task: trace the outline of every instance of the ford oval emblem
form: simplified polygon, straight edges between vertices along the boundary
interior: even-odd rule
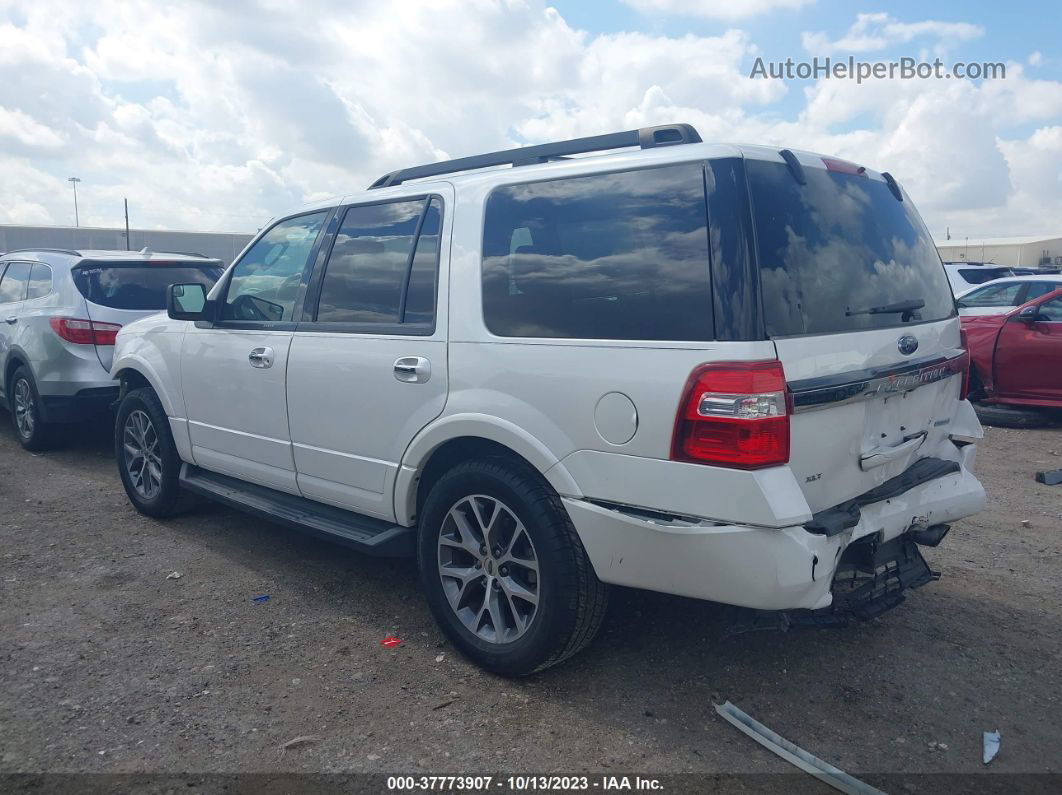
[[[917,338],[909,334],[905,334],[899,338],[897,345],[898,349],[902,354],[907,355],[914,353],[917,349],[919,344]]]

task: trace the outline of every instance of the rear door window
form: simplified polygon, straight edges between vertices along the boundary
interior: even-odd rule
[[[20,302],[24,300],[26,295],[31,269],[30,263],[22,262],[10,262],[0,281],[0,304]]]
[[[438,267],[441,203],[438,198],[419,199],[350,207],[344,215],[325,269],[315,322],[378,326],[383,325],[432,325],[434,318],[436,283]]]
[[[192,265],[140,262],[124,263],[89,263],[74,269],[72,273],[75,285],[89,303],[116,309],[145,311],[165,309],[167,288],[172,284],[187,283],[201,283],[209,290],[221,275],[222,267],[215,265]]]
[[[46,296],[52,291],[52,271],[49,265],[41,263],[33,263],[27,293],[27,300],[30,300]]]
[[[906,323],[935,321],[950,317],[954,310],[952,291],[933,242],[909,199],[898,201],[884,181],[818,168],[805,168],[807,185],[800,185],[784,163],[748,160],[747,171],[752,200],[766,325],[770,336],[816,334],[898,326]],[[925,305],[909,313],[883,313],[879,309],[894,304],[920,301]]]
[[[483,311],[487,328],[498,336],[597,339],[699,341],[714,339],[704,178],[701,164],[682,165],[523,184],[494,189],[486,201],[482,267]]]

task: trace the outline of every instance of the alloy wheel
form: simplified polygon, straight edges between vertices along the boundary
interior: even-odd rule
[[[540,596],[540,583],[538,559],[533,543],[524,525],[510,508],[493,496],[473,495],[459,500],[448,512],[443,522],[438,541],[438,568],[444,592],[453,611],[468,630],[484,641],[496,644],[510,643],[525,635],[537,615]]]
[[[23,439],[30,439],[33,435],[36,420],[35,415],[34,398],[32,388],[28,380],[21,377],[16,383],[14,389],[14,406],[16,426],[20,435]]]
[[[125,467],[134,488],[141,497],[147,500],[153,499],[160,492],[162,479],[162,465],[158,435],[150,418],[144,411],[137,409],[130,413],[126,419],[123,430],[123,455]]]

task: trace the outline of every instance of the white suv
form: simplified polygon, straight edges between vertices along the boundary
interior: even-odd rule
[[[893,178],[847,162],[789,150],[705,144],[688,125],[670,125],[431,164],[387,174],[365,191],[303,209],[268,224],[206,296],[199,285],[173,285],[168,313],[123,327],[112,366],[123,394],[116,425],[119,470],[132,504],[148,515],[165,517],[196,493],[380,555],[416,554],[432,611],[454,644],[487,669],[525,675],[567,658],[591,640],[603,615],[610,583],[750,607],[758,620],[832,622],[874,615],[903,599],[903,590],[935,579],[916,546],[938,544],[951,522],[981,509],[985,493],[971,472],[980,426],[964,394],[968,362],[948,281],[926,227]]]

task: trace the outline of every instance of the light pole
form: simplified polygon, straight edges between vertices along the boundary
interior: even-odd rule
[[[75,218],[75,226],[79,228],[79,222],[77,201],[76,184],[81,181],[80,178],[74,177],[69,177],[68,180],[72,185],[74,198]]]

